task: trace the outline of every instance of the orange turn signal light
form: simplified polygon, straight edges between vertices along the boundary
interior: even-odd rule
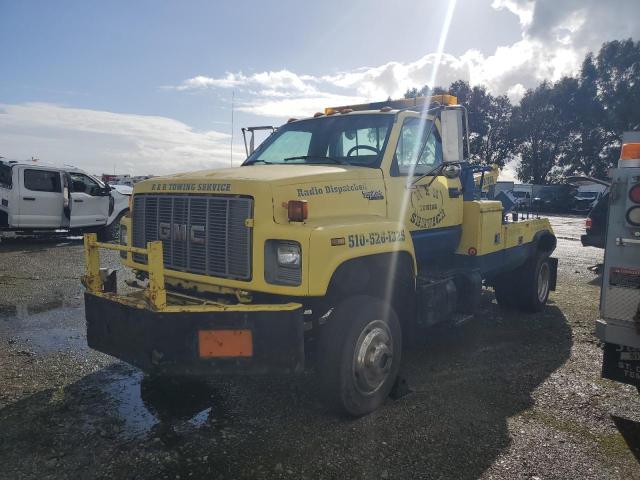
[[[640,159],[640,143],[627,143],[623,145],[621,151],[620,160],[636,160]]]
[[[301,222],[305,221],[308,217],[308,202],[305,200],[291,200],[287,202],[288,216],[289,221],[296,222]]]

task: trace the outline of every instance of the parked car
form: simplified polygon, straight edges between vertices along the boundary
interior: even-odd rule
[[[0,230],[31,234],[64,230],[72,233],[97,232],[103,241],[118,238],[120,220],[129,209],[128,195],[122,191],[114,190],[95,177],[79,169],[73,168],[61,168],[30,163],[11,162],[0,160]]]
[[[573,211],[577,213],[585,213],[591,211],[596,204],[598,200],[601,196],[601,192],[589,191],[585,191],[581,192],[579,191],[576,195],[573,200]]]
[[[590,246],[598,248],[604,248],[605,246],[606,231],[609,197],[609,191],[607,190],[597,201],[595,205],[588,214],[586,221],[586,233],[580,237],[583,246]]]

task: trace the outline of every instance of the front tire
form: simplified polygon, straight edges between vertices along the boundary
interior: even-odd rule
[[[397,376],[400,364],[402,343],[400,323],[390,304],[374,297],[363,295],[347,298],[337,307],[329,320],[323,327],[320,338],[319,363],[319,375],[325,400],[334,410],[354,416],[366,415],[381,406],[389,395]]]
[[[126,212],[122,212],[114,219],[112,223],[104,227],[98,231],[98,240],[103,242],[114,241],[119,241],[120,231],[120,223],[122,219]]]

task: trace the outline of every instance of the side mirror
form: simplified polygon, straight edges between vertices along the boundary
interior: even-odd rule
[[[442,137],[443,158],[444,162],[460,161],[464,160],[464,140],[463,117],[463,111],[459,108],[447,109],[442,111],[440,116]]]

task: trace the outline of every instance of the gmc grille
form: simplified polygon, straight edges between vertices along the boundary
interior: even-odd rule
[[[145,248],[147,242],[161,240],[163,244],[164,266],[168,269],[232,279],[247,280],[251,278],[251,228],[246,225],[246,219],[252,218],[253,199],[245,197],[172,195],[156,195],[138,194],[133,197],[132,228],[132,246]],[[146,264],[146,255],[134,254],[133,261]]]

